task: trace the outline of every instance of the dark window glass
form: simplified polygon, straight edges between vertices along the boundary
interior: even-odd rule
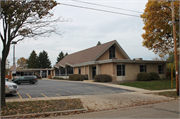
[[[115,46],[113,44],[109,49],[109,59],[115,58]]]
[[[146,72],[146,65],[140,65],[140,72]]]
[[[160,74],[164,74],[164,65],[158,65],[158,73]]]
[[[117,76],[125,76],[125,65],[117,65]]]
[[[55,71],[55,76],[59,76],[59,69],[56,68]]]
[[[65,68],[61,67],[60,70],[61,74],[60,72],[61,76],[65,76]]]
[[[68,66],[67,69],[67,73],[68,75],[73,74],[73,67]]]
[[[81,74],[81,67],[79,67],[79,74]]]

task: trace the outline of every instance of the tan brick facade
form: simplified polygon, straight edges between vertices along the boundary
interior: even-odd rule
[[[96,61],[105,60],[109,59],[109,50],[107,50],[104,54],[99,57]],[[116,47],[115,50],[115,55],[117,59],[125,59],[125,58]]]
[[[116,81],[115,66],[115,64],[111,63],[107,63],[109,64],[101,64],[100,66],[101,74],[106,74],[112,76],[113,81]]]
[[[109,59],[109,50],[107,50],[104,54],[99,57],[96,61],[104,60]]]
[[[78,67],[74,67],[74,74],[79,74],[79,70]]]

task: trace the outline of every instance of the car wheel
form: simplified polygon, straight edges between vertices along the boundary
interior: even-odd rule
[[[35,84],[35,82],[32,82],[32,84]]]

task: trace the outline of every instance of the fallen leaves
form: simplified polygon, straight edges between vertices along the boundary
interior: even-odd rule
[[[83,109],[82,102],[78,99],[64,99],[62,100],[50,100],[46,101],[48,100],[33,101],[19,102],[7,102],[6,104],[7,106],[2,108],[1,110],[1,114],[2,116],[9,115],[26,114],[33,113],[37,113],[36,116],[38,113],[45,112],[50,112],[57,111],[68,110],[79,109]],[[12,108],[9,108],[10,107]]]

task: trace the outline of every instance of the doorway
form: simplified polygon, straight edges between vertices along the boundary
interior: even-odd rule
[[[94,79],[94,77],[96,74],[96,67],[92,67],[92,79]]]

